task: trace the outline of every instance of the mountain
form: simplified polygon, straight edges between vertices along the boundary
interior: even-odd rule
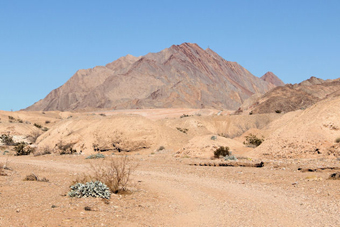
[[[305,109],[318,102],[326,99],[332,97],[336,97],[340,95],[340,79],[330,80],[324,80],[314,77],[310,78],[298,84],[287,84],[284,86],[280,86],[273,89],[261,96],[257,97],[254,96],[245,102],[241,107],[241,109],[246,110],[255,114],[272,113],[276,111],[280,111],[287,112],[294,111],[300,109]]]
[[[278,78],[275,74],[271,72],[268,72],[262,76],[261,79],[267,82],[274,84],[276,86],[284,86],[285,84],[282,80]]]
[[[204,50],[196,44],[184,43],[180,45],[174,45],[157,53],[152,53],[139,57],[128,55],[104,66],[98,66],[91,69],[77,71],[64,85],[52,91],[43,99],[30,106],[25,110],[57,110],[64,111],[68,110],[112,109],[162,108],[175,108],[179,107],[194,108],[214,108],[237,109],[247,98],[256,93],[263,93],[275,87],[273,83],[259,78],[253,75],[247,70],[235,62],[226,61],[211,49]],[[274,82],[279,80],[274,78]]]

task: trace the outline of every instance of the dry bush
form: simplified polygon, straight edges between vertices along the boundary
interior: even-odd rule
[[[60,154],[61,155],[68,154],[72,154],[78,152],[72,147],[76,144],[74,143],[70,143],[72,142],[66,143],[64,143],[61,139],[55,146],[55,152]]]
[[[115,156],[117,157],[112,157],[106,161],[104,159],[102,162],[95,164],[91,163],[91,169],[92,175],[84,175],[74,181],[77,183],[82,183],[99,181],[105,184],[110,189],[112,193],[117,193],[121,192],[128,191],[128,186],[130,183],[130,177],[133,171],[136,169],[137,165],[132,164],[130,159],[126,156]]]
[[[52,153],[52,149],[48,146],[45,146],[40,148],[32,154],[35,156],[38,156],[50,154]]]
[[[15,145],[15,142],[13,140],[13,135],[12,137],[9,133],[7,134],[2,134],[0,137],[0,139],[2,142],[3,143],[6,145],[10,146]]]
[[[34,153],[35,149],[31,147],[24,142],[19,142],[21,143],[17,143],[17,144],[14,148],[14,149],[16,153],[15,155],[17,156],[24,155],[28,155],[32,153]]]
[[[38,137],[42,134],[42,132],[38,130],[33,130],[27,137],[31,143],[35,143],[36,142]]]
[[[340,137],[339,137],[335,139],[335,143],[340,143]]]
[[[43,178],[39,178],[38,176],[33,173],[28,175],[22,180],[27,181],[34,181],[45,182],[49,182],[49,180],[44,177]]]

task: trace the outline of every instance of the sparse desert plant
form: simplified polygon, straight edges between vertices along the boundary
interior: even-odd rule
[[[15,145],[14,141],[13,140],[13,136],[12,136],[9,134],[2,134],[0,137],[0,138],[3,144],[4,143],[6,145],[10,146]]]
[[[192,115],[184,114],[180,116],[180,118],[189,117],[194,115]]]
[[[281,110],[275,110],[275,113],[279,113],[278,114],[282,112]]]
[[[214,156],[215,158],[219,158],[221,156],[226,156],[230,154],[229,149],[230,148],[226,146],[226,147],[221,146],[214,151]]]
[[[45,132],[49,130],[49,128],[45,127],[44,126],[41,130]]]
[[[34,126],[40,129],[43,127],[39,124],[35,123],[34,123]]]
[[[184,128],[176,127],[177,130],[183,133],[187,134],[188,130],[189,129]]]
[[[50,122],[51,121],[47,120],[46,119],[45,124],[49,124]]]
[[[98,154],[93,154],[85,158],[88,159],[95,159],[104,158],[106,157],[102,154],[100,153],[96,153]]]
[[[17,156],[24,155],[29,155],[29,154],[34,152],[34,148],[33,148],[29,146],[24,142],[21,142],[17,143],[15,147],[14,148],[14,149],[16,153],[15,155]]]
[[[36,156],[38,156],[50,154],[52,153],[52,149],[48,146],[45,146],[40,148],[36,151],[34,151],[33,155]]]
[[[15,120],[15,118],[11,116],[8,116],[9,120],[11,121]]]
[[[160,146],[157,150],[158,151],[164,150],[166,148],[164,146]]]
[[[34,181],[45,182],[49,182],[49,180],[47,178],[43,177],[44,178],[39,178],[38,176],[33,173],[32,173],[28,175],[26,175],[26,177],[22,180],[27,181]]]
[[[108,161],[104,161],[104,159],[102,163],[96,165],[92,163],[91,167],[93,175],[91,177],[92,181],[98,181],[102,182],[109,187],[112,193],[116,193],[124,191],[127,191],[127,188],[130,182],[130,176],[137,166],[132,164],[130,159],[126,156],[117,156],[115,157],[111,157]]]
[[[36,142],[38,137],[42,134],[41,131],[37,130],[33,130],[27,137],[31,143],[35,143]]]
[[[246,141],[243,142],[245,145],[254,147],[258,147],[264,140],[263,136],[261,139],[259,138],[255,135],[250,133],[248,136],[245,136],[246,140]]]
[[[55,146],[56,150],[56,152],[60,154],[60,155],[71,154],[78,152],[73,148],[73,147],[75,143],[64,143],[64,142],[60,140]]]
[[[99,181],[94,181],[96,182],[90,181],[92,182],[86,182],[85,184],[81,183],[75,183],[77,184],[70,186],[71,190],[68,194],[69,197],[75,197],[79,198],[86,197],[93,197],[100,198],[109,199],[111,195],[110,189],[103,183]]]
[[[340,137],[339,137],[335,139],[335,143],[340,143]]]
[[[5,155],[10,152],[7,150],[6,149],[3,153],[3,155]]]
[[[103,113],[102,113],[98,115],[105,117],[107,115]]]
[[[211,140],[217,140],[217,136],[213,135],[212,137],[211,135]]]

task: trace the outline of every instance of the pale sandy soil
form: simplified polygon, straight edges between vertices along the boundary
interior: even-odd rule
[[[19,157],[9,156],[8,165],[13,171],[6,171],[8,176],[0,176],[0,226],[7,226],[340,226],[339,214],[340,210],[340,181],[326,180],[331,172],[308,172],[304,173],[297,171],[297,167],[340,166],[339,161],[326,159],[318,160],[288,160],[267,162],[264,168],[228,167],[210,167],[192,166],[187,164],[206,160],[183,158],[175,158],[172,151],[164,151],[149,155],[128,154],[139,166],[133,174],[132,194],[126,195],[113,195],[107,205],[102,199],[90,198],[70,198],[65,196],[73,180],[84,172],[88,171],[91,162],[99,162],[99,160],[86,160],[84,155],[64,156],[49,155],[36,157],[31,156]],[[23,181],[24,177],[31,173],[49,179],[49,183]],[[0,156],[0,163],[6,162],[6,156]],[[86,206],[91,207],[92,211],[84,211]]]

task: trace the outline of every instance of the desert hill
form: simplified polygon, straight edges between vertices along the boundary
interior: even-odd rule
[[[247,98],[256,93],[264,93],[282,82],[273,74],[266,74],[262,79],[255,76],[237,63],[225,60],[209,48],[204,50],[196,44],[184,43],[180,45],[174,45],[157,53],[152,53],[139,57],[128,55],[104,66],[100,66],[85,70],[79,70],[62,86],[54,90],[44,98],[26,109],[31,111],[36,110],[44,111],[57,110],[62,111],[92,109],[136,109],[159,108],[204,108],[227,109],[237,109]]]
[[[271,72],[268,72],[262,76],[261,79],[263,79],[263,80],[273,84],[277,86],[283,86],[286,84],[283,81],[278,78],[275,74]]]
[[[287,84],[284,86],[279,86],[271,90],[263,95],[255,95],[248,100],[244,102],[241,108],[247,112],[252,112],[253,114],[266,113],[274,113],[275,111],[282,112],[288,112],[307,108],[318,102],[327,98],[331,96],[336,96],[340,89],[340,79],[330,80],[323,80],[315,77],[311,77],[311,78],[302,82],[298,84]]]

